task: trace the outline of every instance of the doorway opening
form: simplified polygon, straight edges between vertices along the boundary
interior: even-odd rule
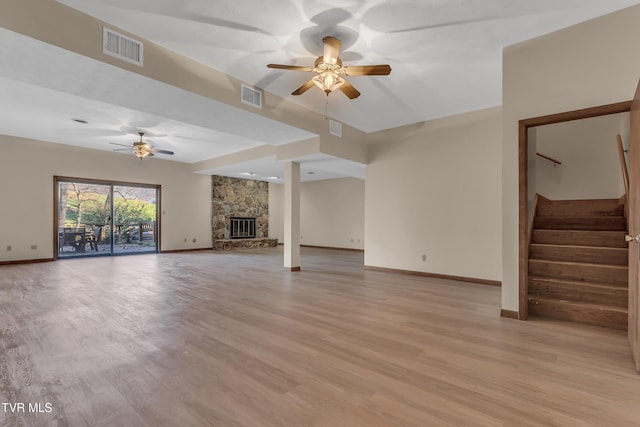
[[[55,177],[55,244],[56,258],[68,258],[146,253],[157,253],[159,246],[159,214],[160,186],[144,184],[126,183],[75,178]]]
[[[528,228],[530,216],[529,211],[529,186],[528,182],[530,149],[529,142],[529,130],[536,127],[558,123],[627,112],[631,111],[631,100],[619,103],[556,114],[521,120],[519,124],[519,234],[519,309],[518,318],[525,321],[528,317],[528,268],[529,250],[528,239],[530,234]]]

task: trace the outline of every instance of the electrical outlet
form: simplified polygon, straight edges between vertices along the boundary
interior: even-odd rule
[[[34,244],[35,245],[31,245],[30,248],[32,250],[37,250],[38,246]]]
[[[184,238],[184,242],[186,243],[187,242],[187,238]]]
[[[12,247],[11,245],[7,245],[6,250],[8,251],[12,251]]]
[[[351,243],[354,243],[354,239],[352,237],[350,240]]]
[[[427,260],[427,256],[428,255],[424,254],[422,256],[422,261],[426,261]]]
[[[193,238],[192,241],[194,243],[198,240],[195,238]]]

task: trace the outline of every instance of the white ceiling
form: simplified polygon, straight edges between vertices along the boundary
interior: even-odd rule
[[[307,73],[266,69],[266,63],[310,65],[322,51],[322,36],[333,35],[342,40],[342,57],[346,65],[389,63],[393,70],[390,76],[368,76],[348,78],[363,94],[351,101],[338,92],[329,96],[329,115],[366,133],[501,104],[501,48],[640,2],[627,0],[437,0],[412,1],[406,0],[270,0],[215,0],[57,0],[69,6],[190,57],[241,80],[323,114],[327,98],[315,87],[297,98],[288,94],[311,77]],[[265,144],[275,145],[307,139],[314,134],[184,91],[0,28],[0,114],[3,118],[0,133],[106,150],[115,148],[108,143],[131,143],[141,129],[157,147],[175,151],[174,160],[192,163]],[[341,176],[364,176],[364,166],[320,157],[303,159],[303,181]],[[282,167],[273,157],[221,169],[219,173],[236,176],[254,169],[262,176],[281,176]],[[90,122],[84,126],[70,119],[80,118]]]

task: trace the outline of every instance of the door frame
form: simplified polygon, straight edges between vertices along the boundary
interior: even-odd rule
[[[58,221],[59,217],[58,212],[58,189],[60,181],[74,181],[98,185],[123,186],[129,186],[155,189],[157,194],[156,209],[156,230],[157,234],[156,241],[156,253],[161,253],[161,204],[162,198],[161,193],[161,185],[157,184],[149,184],[124,181],[106,180],[61,176],[55,175],[53,181],[53,244],[54,249],[53,260],[57,260],[59,252],[58,243]],[[115,256],[112,252],[111,256]]]
[[[637,166],[640,159],[640,83],[639,81],[632,103],[630,117],[629,165],[637,165],[629,168],[628,219],[627,237],[629,252],[629,272],[628,339],[635,371],[640,372],[640,335],[639,302],[640,282],[639,273],[640,263],[638,234],[640,236],[640,177]],[[630,240],[631,236],[636,237]]]
[[[519,260],[519,303],[518,320],[526,320],[528,316],[528,232],[527,227],[528,219],[528,130],[534,127],[620,113],[630,112],[632,101],[622,102],[548,115],[525,119],[519,121],[519,158],[518,162],[519,178],[519,216],[518,220]]]

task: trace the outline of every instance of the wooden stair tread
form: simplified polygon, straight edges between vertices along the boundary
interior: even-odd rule
[[[586,218],[591,217],[595,218],[624,217],[624,213],[622,208],[619,210],[608,212],[578,212],[562,211],[560,210],[556,212],[537,212],[537,217],[546,218],[560,218],[558,219],[569,217]]]
[[[615,312],[624,313],[628,313],[628,309],[620,307],[603,304],[592,303],[576,302],[563,300],[538,297],[534,295],[529,295],[528,298],[530,300],[537,300],[541,302],[558,303],[564,303],[569,304],[576,307],[580,307],[588,309],[605,310],[609,310]]]
[[[588,263],[568,261],[559,261],[543,259],[535,258],[530,258],[529,261],[538,262],[543,262],[553,264],[557,264],[579,266],[598,267],[614,269],[615,270],[628,270],[627,266],[614,265],[606,264],[592,263]]]
[[[607,218],[624,217],[624,212],[606,212],[584,213],[558,212],[553,214],[537,214],[536,216],[540,218],[556,218],[558,219],[575,217],[573,218]]]
[[[593,262],[601,264],[626,266],[628,263],[628,248],[617,248],[593,246],[574,245],[539,243],[532,243],[530,246],[530,256],[534,259],[542,259],[558,261],[570,261],[584,263],[591,263]]]
[[[542,229],[533,229],[532,243],[539,244],[573,244],[577,246],[612,247],[619,248],[628,248],[628,244],[624,241],[625,230],[614,231],[602,230],[597,231],[581,230],[564,230]]]
[[[561,279],[546,277],[530,276],[528,280],[528,290],[529,296],[534,296],[538,298],[554,299],[586,303],[596,303],[626,308],[628,305],[628,287],[608,283],[581,281]]]
[[[628,251],[628,247],[606,247],[587,245],[564,244],[554,243],[533,243],[530,245],[535,246],[556,247],[560,248],[564,247],[569,248],[577,248],[602,249],[619,250]]]
[[[623,216],[614,216],[537,216],[534,220],[534,229],[551,229],[574,230],[612,231],[622,231],[626,230],[626,218]]]
[[[627,326],[628,310],[623,307],[601,304],[569,301],[555,299],[543,298],[532,295],[528,295],[528,307],[529,313],[555,319],[564,320],[621,330],[626,330]]]
[[[530,275],[529,277],[529,281],[534,281],[542,283],[549,283],[551,284],[560,283],[579,286],[597,287],[598,288],[618,290],[622,289],[626,289],[625,287],[608,283],[602,282],[581,281],[577,280],[563,279],[549,277]]]
[[[628,287],[628,266],[566,261],[559,261],[531,258],[528,262],[529,274],[534,276],[553,277],[565,280],[571,280],[593,282],[606,282],[615,285]]]
[[[611,215],[624,215],[624,207],[618,199],[584,199],[582,200],[567,200],[545,201],[538,203],[536,215],[544,217],[547,216],[560,216],[583,215],[585,214],[606,216]]]
[[[568,217],[581,218],[599,218],[620,217],[624,217],[624,214],[622,210],[618,211],[612,212],[570,212],[566,211],[561,214],[559,214],[563,212],[559,212],[555,215],[535,215],[543,218],[549,218],[551,217],[560,219]]]

